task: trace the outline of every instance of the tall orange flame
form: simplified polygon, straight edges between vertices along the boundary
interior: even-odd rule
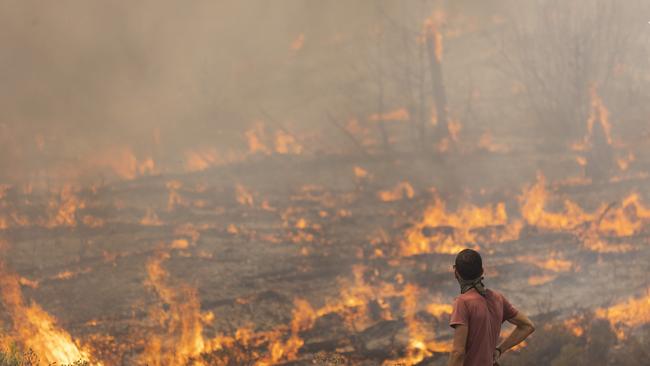
[[[206,344],[202,334],[204,324],[212,320],[211,313],[203,314],[200,308],[200,304],[196,289],[185,284],[181,284],[174,287],[170,285],[169,275],[162,265],[165,260],[169,258],[169,253],[160,252],[147,262],[148,279],[146,284],[152,288],[160,298],[163,303],[167,305],[166,308],[155,308],[150,314],[150,318],[156,326],[161,328],[164,332],[150,335],[143,354],[140,360],[145,364],[153,366],[181,366],[186,364],[190,357],[198,356],[202,352],[207,351]]]
[[[498,230],[493,232],[490,239],[497,242],[517,239],[521,228],[521,223],[514,222],[509,224],[504,202],[483,207],[471,205],[463,205],[455,212],[448,212],[445,204],[440,198],[436,197],[433,204],[426,209],[422,219],[408,230],[406,234],[406,239],[401,246],[402,255],[407,256],[424,253],[441,253],[454,254],[470,245],[475,244],[480,234],[476,229],[485,228],[505,228],[505,230]]]
[[[41,308],[38,304],[32,302],[29,306],[25,304],[20,287],[20,277],[7,271],[3,262],[0,262],[0,292],[2,296],[2,301],[12,320],[14,331],[12,338],[19,343],[32,350],[48,363],[54,362],[68,364],[78,361],[92,361],[91,354],[86,350],[73,341],[69,333],[57,327],[55,319]],[[96,362],[92,365],[102,365]]]

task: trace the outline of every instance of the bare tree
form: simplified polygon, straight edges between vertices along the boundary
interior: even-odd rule
[[[512,4],[512,9],[519,9],[503,28],[500,50],[503,62],[499,65],[505,74],[522,84],[527,105],[534,113],[535,121],[539,128],[555,136],[574,139],[584,133],[584,127],[589,111],[589,89],[596,85],[600,91],[608,91],[617,66],[624,62],[627,51],[640,35],[639,26],[648,22],[638,22],[638,13],[643,6],[641,2],[636,0],[622,2],[614,0],[536,0],[522,5],[520,1]],[[566,139],[558,138],[553,141],[564,143]]]

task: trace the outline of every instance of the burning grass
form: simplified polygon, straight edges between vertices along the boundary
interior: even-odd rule
[[[31,215],[25,226],[65,238],[82,234],[94,245],[83,246],[78,265],[63,256],[49,258],[44,267],[58,268],[50,274],[19,277],[6,267],[2,282],[4,308],[15,328],[7,335],[47,359],[70,363],[81,359],[93,364],[180,365],[271,365],[307,362],[321,352],[336,353],[354,365],[439,362],[450,348],[448,321],[454,286],[449,267],[455,250],[471,245],[487,253],[489,285],[498,289],[524,286],[521,294],[512,291],[516,303],[531,313],[542,293],[553,288],[570,291],[594,271],[606,273],[627,259],[646,253],[644,245],[648,215],[640,194],[621,194],[614,204],[597,202],[587,206],[578,199],[561,194],[541,175],[498,203],[471,203],[466,200],[445,201],[439,192],[412,185],[398,185],[389,201],[380,194],[386,188],[367,179],[378,175],[377,171],[349,167],[350,190],[334,191],[322,185],[298,184],[280,195],[244,181],[223,188],[182,178],[171,181],[162,177],[154,198],[116,199],[117,193],[108,188],[92,192],[68,189],[43,203],[44,212]],[[73,303],[83,325],[72,335],[46,309],[49,304],[25,301],[55,285],[61,292],[96,276],[129,280],[124,305],[128,314],[109,311],[116,321],[101,320],[104,314]],[[636,322],[622,316],[646,307],[642,297],[612,305],[585,292],[583,299],[596,313],[596,319],[606,319],[621,342],[648,322],[643,318]],[[116,246],[114,240],[100,241],[118,227],[139,239],[138,245]],[[570,340],[579,347],[586,328],[575,321],[561,324],[579,338]],[[10,206],[9,216],[26,216],[30,206],[41,204],[32,196],[27,206]],[[92,213],[105,224],[96,227],[78,219]],[[14,227],[3,231],[4,236],[14,236],[24,228],[14,221]],[[617,289],[616,298],[625,299],[627,292]],[[604,289],[608,280],[595,277]],[[62,245],[56,250],[69,250],[75,246]],[[542,252],[526,249],[531,245],[540,247]],[[79,336],[79,329],[96,333]],[[102,302],[111,298],[95,292]],[[378,225],[359,224],[373,219]],[[188,203],[198,200],[205,202],[199,206]],[[127,323],[129,332],[118,330]],[[521,351],[522,360],[530,344]]]

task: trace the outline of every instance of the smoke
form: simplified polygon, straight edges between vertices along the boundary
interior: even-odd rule
[[[10,1],[2,3],[0,35],[4,50],[0,63],[3,72],[0,122],[3,146],[3,177],[13,178],[25,172],[63,161],[79,161],[83,156],[111,146],[124,145],[135,148],[138,155],[151,155],[158,144],[163,144],[166,155],[179,154],[184,147],[210,142],[214,145],[234,144],[233,139],[241,137],[242,125],[250,124],[258,112],[256,107],[270,95],[281,95],[287,66],[291,61],[290,44],[299,34],[299,16],[288,11],[299,2],[283,2],[279,4],[205,1],[175,2],[144,1],[139,3],[70,1],[62,3],[43,3],[31,1]]]
[[[463,138],[476,138],[484,132],[496,136],[513,132],[554,145],[568,146],[562,131],[570,131],[572,138],[583,136],[589,107],[589,89],[595,85],[606,104],[625,104],[622,91],[635,94],[625,100],[644,100],[646,86],[635,73],[647,63],[643,35],[638,27],[642,6],[635,1],[609,9],[610,0],[598,0],[581,11],[579,6],[545,1],[514,7],[504,0],[488,5],[471,2],[413,1],[409,2],[373,1],[307,3],[299,0],[226,2],[197,1],[181,2],[147,0],[134,3],[73,1],[45,4],[34,1],[5,1],[0,7],[0,39],[4,48],[0,63],[3,87],[0,91],[0,181],[11,182],[76,179],[87,173],[94,179],[114,169],[113,159],[131,160],[128,177],[151,172],[166,172],[182,167],[187,151],[208,148],[222,155],[231,150],[241,153],[247,148],[245,130],[262,122],[270,129],[300,137],[306,152],[354,150],[354,145],[330,122],[332,116],[341,126],[354,119],[362,129],[353,132],[358,140],[373,139],[375,146],[391,143],[396,150],[412,150],[414,140],[428,141],[414,125],[431,125],[433,105],[428,62],[421,38],[427,18],[437,20],[444,46],[443,71],[451,120],[462,127]],[[643,109],[612,106],[612,116],[635,128]],[[401,124],[370,121],[369,116],[394,111],[409,112]],[[508,99],[499,97],[508,90]]]

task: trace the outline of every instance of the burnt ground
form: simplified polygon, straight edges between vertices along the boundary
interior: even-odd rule
[[[162,265],[169,273],[170,287],[188,285],[197,289],[202,311],[214,313],[214,322],[203,330],[206,337],[234,333],[238,328],[252,324],[255,330],[264,331],[291,322],[295,298],[305,299],[316,309],[341,296],[341,289],[353,282],[352,268],[362,265],[365,283],[370,286],[415,284],[420,290],[418,316],[435,329],[436,339],[443,342],[450,337],[446,315],[436,318],[423,310],[429,300],[450,304],[458,289],[449,268],[454,255],[431,253],[400,257],[398,243],[432,200],[431,187],[436,187],[451,211],[463,201],[479,205],[504,201],[510,216],[517,217],[517,198],[523,186],[535,182],[535,171],[542,168],[549,177],[581,174],[568,159],[560,160],[549,157],[532,167],[521,163],[516,153],[450,158],[445,161],[425,161],[407,156],[368,159],[283,157],[267,157],[190,174],[156,176],[80,189],[75,194],[86,206],[75,211],[75,227],[12,226],[1,233],[10,245],[5,254],[8,266],[24,278],[40,283],[36,288],[23,285],[23,293],[57,318],[58,324],[84,343],[90,343],[108,364],[132,364],[142,350],[149,334],[162,332],[148,320],[148,308],[161,300],[147,284],[146,262],[163,250],[171,255]],[[613,244],[624,242],[634,249],[624,253],[597,253],[584,248],[576,232],[551,232],[524,226],[518,240],[476,243],[486,255],[487,285],[507,293],[512,303],[533,315],[554,312],[569,315],[578,308],[595,309],[642,293],[648,288],[647,259],[650,255],[646,230],[630,238],[604,238]],[[402,300],[388,300],[394,320],[382,320],[372,311],[376,304],[368,303],[372,325],[350,330],[335,313],[319,318],[311,329],[300,333],[305,342],[294,364],[309,364],[315,352],[341,350],[362,364],[376,364],[399,355],[405,348]],[[568,198],[591,210],[602,203],[619,200],[634,190],[647,198],[646,178],[630,178],[608,183],[553,186],[554,198]],[[4,211],[17,211],[34,220],[47,215],[49,195],[8,190]],[[411,182],[415,195],[387,203],[377,198],[377,191],[390,189],[399,181]],[[529,256],[542,263],[553,253],[572,263],[571,269],[556,273],[518,259]],[[237,201],[237,185],[249,191],[253,202]],[[83,223],[84,215],[103,219],[103,225],[94,228]],[[528,284],[531,276],[553,276],[550,281],[537,285]],[[155,213],[161,223],[152,226],[140,223],[150,213]],[[367,178],[354,178],[354,166],[361,166],[372,175]],[[173,240],[186,240],[187,244],[173,247]],[[476,180],[458,180],[473,173]],[[176,192],[174,203],[170,205],[170,191]],[[430,362],[443,362],[435,355]],[[374,254],[379,247],[385,255]],[[4,324],[12,324],[5,314]]]

